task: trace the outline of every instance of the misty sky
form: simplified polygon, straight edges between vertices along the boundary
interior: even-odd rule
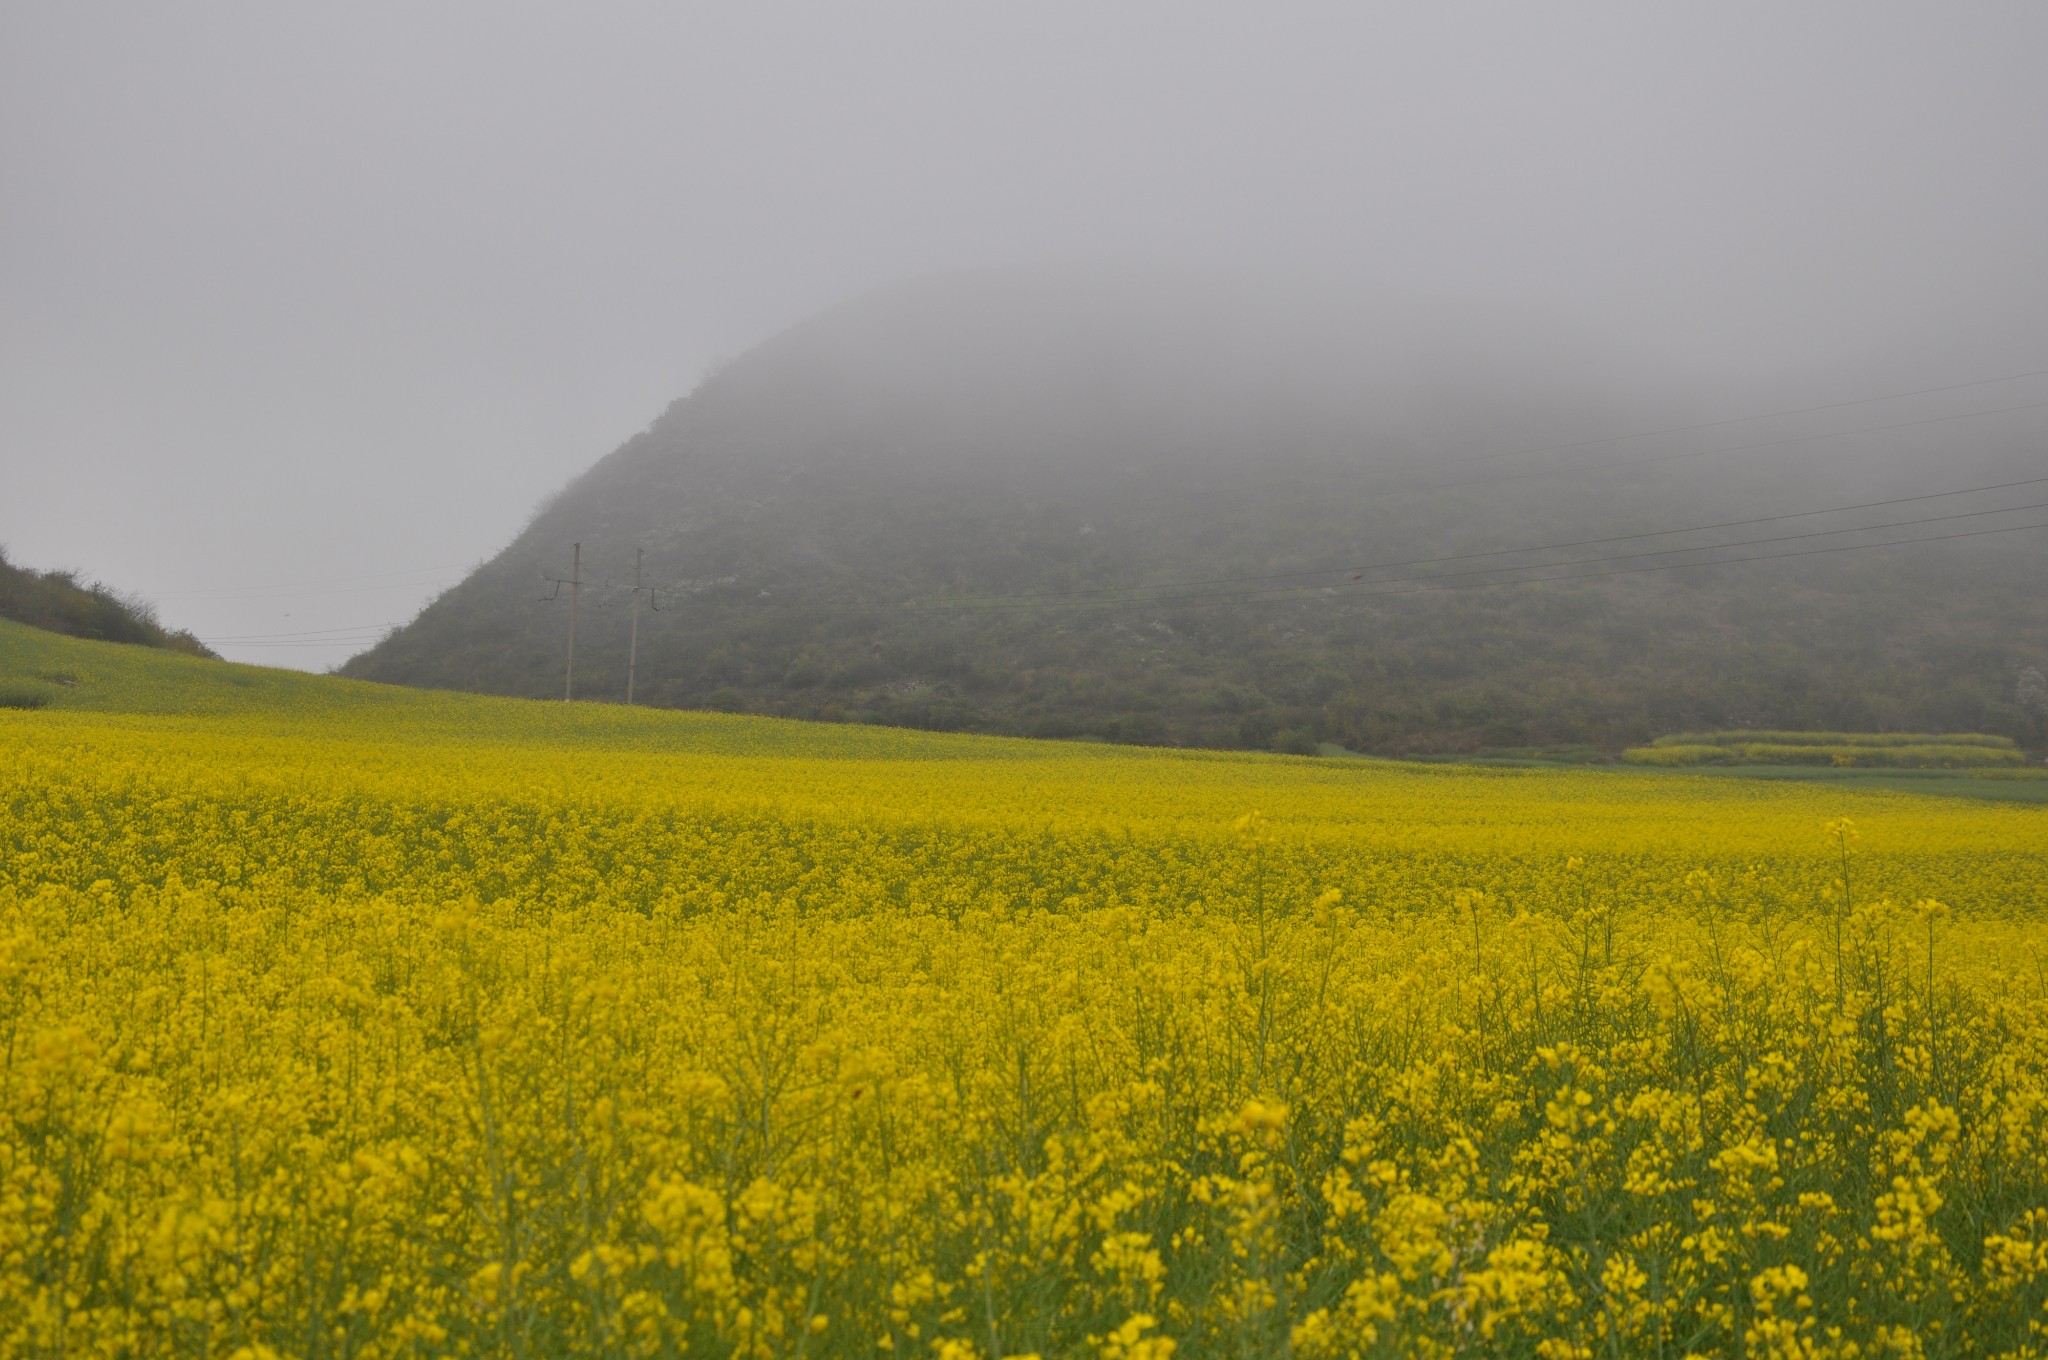
[[[1820,401],[2048,366],[2047,5],[1838,4],[1281,6],[1272,4],[396,5],[6,3],[0,7],[0,544],[30,566],[73,566],[159,601],[165,621],[215,640],[396,622],[512,536],[538,499],[645,424],[714,362],[843,297],[932,269],[1102,257],[1232,269],[1281,268],[1529,316],[1612,338],[1720,391],[1767,378],[1774,398]],[[324,668],[359,647],[217,644],[236,659]]]

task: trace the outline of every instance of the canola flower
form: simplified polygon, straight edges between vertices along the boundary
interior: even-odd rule
[[[2039,809],[1649,775],[1465,771],[1040,745],[408,695],[350,708],[0,715],[0,1353],[24,1355],[1092,1357],[2048,1355],[2048,825]]]

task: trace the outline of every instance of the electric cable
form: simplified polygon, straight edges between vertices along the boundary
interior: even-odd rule
[[[313,629],[212,637],[201,639],[210,642],[248,642],[300,638],[313,638],[334,634],[347,634],[368,632],[401,625],[402,620],[382,623],[342,626],[324,629]]]
[[[1455,561],[1549,551],[1732,528],[1869,509],[2046,484],[2048,476],[1824,508],[1683,527],[1519,547],[1277,573],[1200,579],[1145,586],[1082,587],[1071,591],[1027,592],[1002,596],[956,597],[997,601],[1028,600],[1264,582],[1346,574]]]
[[[1469,455],[1449,462],[1470,462],[1499,457],[1529,456],[1552,452],[1565,452],[1611,444],[1800,415],[1820,413],[2037,378],[2048,377],[2048,368],[2014,374],[1836,402],[1671,426],[1596,439],[1532,447],[1504,455]]]
[[[1510,548],[1390,560],[1344,567],[1163,582],[1145,585],[1093,587],[999,595],[978,595],[937,599],[913,597],[877,602],[789,600],[726,602],[730,606],[758,609],[777,608],[833,612],[864,611],[901,607],[919,611],[1014,610],[1100,602],[1104,596],[1141,597],[1120,602],[1140,605],[1161,603],[1172,597],[1164,593],[1224,585],[1259,585],[1273,581],[1362,574],[1368,572],[1551,551],[1743,527],[2048,484],[2047,476],[1734,520]],[[1846,532],[1864,531],[2031,508],[2026,506],[1995,507],[1950,515],[1932,516],[1725,544],[1701,544],[1662,552],[1703,551]],[[1305,585],[1268,591],[1232,593],[1234,598],[1316,591],[1353,584],[1338,581],[1329,585]],[[1481,569],[1486,572],[1533,569],[1558,563],[1530,563]],[[1624,560],[1620,557],[1600,557],[1585,561]]]
[[[156,598],[190,598],[240,594],[249,592],[290,591],[330,585],[463,570],[466,564],[446,564],[395,571],[254,585],[214,587],[189,590],[160,592]],[[369,586],[362,589],[402,588],[411,583],[399,582],[389,586]]]
[[[1295,586],[1231,592],[1217,591],[1125,601],[1076,601],[1064,607],[1074,611],[1109,604],[1147,605],[1172,607],[1208,599],[1236,600],[1288,596],[1304,597],[1369,594],[1374,586],[1555,569],[1689,553],[1721,552],[1730,549],[1944,522],[2037,509],[2048,509],[2048,500],[2019,505],[1892,521],[1875,525],[1855,526],[1715,544],[1693,545],[1556,562],[1476,568],[1463,571],[1391,578],[1326,586]],[[1034,608],[1060,609],[1058,602],[1049,606],[1005,605],[984,607],[987,612],[1029,612]],[[909,613],[937,613],[950,607],[944,603],[910,606]],[[959,607],[973,613],[972,605]]]

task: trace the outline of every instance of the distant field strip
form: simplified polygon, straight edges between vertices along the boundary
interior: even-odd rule
[[[2010,737],[1972,733],[1931,734],[1894,732],[1864,733],[1793,731],[1737,731],[1676,734],[1655,739],[1651,746],[1720,746],[1760,744],[1793,745],[1817,745],[1863,748],[1882,748],[1931,745],[2009,750],[2016,746]]]
[[[1624,752],[1623,759],[1631,764],[1676,767],[1702,765],[1778,765],[1918,769],[2020,768],[2027,763],[2025,755],[2009,737],[1978,734],[1849,733],[1770,731],[1734,731],[1672,735]]]

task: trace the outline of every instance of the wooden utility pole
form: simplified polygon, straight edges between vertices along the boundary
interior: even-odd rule
[[[634,700],[634,685],[637,656],[637,630],[640,601],[643,550],[636,548],[634,586],[629,648],[629,662],[626,692],[626,702],[630,707]]]
[[[573,669],[577,612],[581,586],[580,573],[580,541],[572,545],[572,575],[569,582],[571,589],[571,606],[569,620],[567,663],[564,700],[568,703],[573,697]]]

